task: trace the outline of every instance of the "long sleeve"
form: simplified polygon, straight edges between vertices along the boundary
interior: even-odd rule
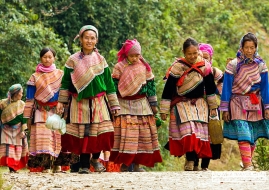
[[[120,109],[120,107],[119,102],[117,97],[115,85],[111,76],[111,73],[109,68],[108,67],[104,69],[104,81],[106,85],[107,98],[108,98],[109,105],[111,110]]]
[[[24,118],[31,118],[33,114],[34,102],[35,104],[34,96],[36,91],[36,87],[31,85],[27,85],[26,95],[26,99],[25,104],[23,115]]]
[[[206,97],[209,108],[210,109],[214,109],[218,108],[217,99],[216,94],[215,93],[217,89],[214,81],[214,77],[212,73],[210,73],[210,74],[204,77],[204,81],[205,87]]]
[[[107,94],[115,94],[116,92],[116,90],[113,80],[111,76],[111,73],[109,67],[106,67],[104,70],[104,81],[106,85],[106,90]]]
[[[73,69],[72,69],[65,67],[64,69],[64,73],[61,83],[61,88],[59,89],[67,90],[69,89],[71,84],[72,84],[71,76],[71,72],[73,72]]]
[[[232,93],[232,87],[234,79],[234,76],[225,72],[224,75],[223,85],[221,98],[221,102],[219,108],[219,110],[224,111],[228,111],[229,109],[229,103]]]
[[[118,86],[119,80],[115,78],[113,78],[114,85],[115,87],[115,91],[118,92]]]
[[[216,90],[216,86],[214,80],[214,76],[211,74],[210,74],[204,77],[205,90],[206,94],[206,95],[210,95],[215,94]]]
[[[148,100],[151,106],[157,106],[157,100],[156,91],[156,87],[154,79],[147,81],[147,94]]]
[[[176,94],[176,84],[178,80],[179,79],[172,76],[170,74],[165,84],[164,89],[162,95],[162,99],[169,100],[171,100],[174,94]]]
[[[72,84],[71,76],[71,72],[74,70],[66,67],[64,69],[64,73],[61,83],[61,87],[59,93],[58,101],[62,103],[68,103],[69,97],[69,91],[70,87]]]
[[[172,77],[174,76],[169,75],[169,76],[165,84],[164,89],[162,95],[162,99],[160,103],[160,113],[162,113],[169,114],[171,102],[173,95],[176,94],[176,85],[178,78]]]
[[[266,73],[261,73],[261,93],[262,101],[264,105],[264,109],[268,109],[269,107],[269,89],[268,76],[268,72],[264,72]]]

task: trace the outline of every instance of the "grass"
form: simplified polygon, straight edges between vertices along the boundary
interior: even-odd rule
[[[3,178],[3,173],[8,172],[8,168],[6,167],[0,167],[0,189],[3,190],[11,190],[13,185],[5,185],[5,180]]]
[[[224,139],[224,141],[222,145],[222,151],[221,158],[217,160],[211,160],[210,162],[209,169],[213,171],[223,171],[230,170],[237,171],[241,169],[240,166],[241,159],[237,141],[230,140]]]

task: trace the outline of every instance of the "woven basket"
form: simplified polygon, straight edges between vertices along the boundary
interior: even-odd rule
[[[220,120],[216,120],[210,119],[208,125],[208,129],[212,145],[213,144],[219,144],[223,143],[224,140],[223,135],[223,131],[222,127],[221,122]]]

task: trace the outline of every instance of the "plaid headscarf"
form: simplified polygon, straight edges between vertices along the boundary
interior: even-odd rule
[[[7,97],[9,100],[10,103],[11,101],[11,97],[16,93],[22,89],[22,88],[21,84],[16,84],[12,85],[9,89],[8,94],[7,92]]]
[[[149,65],[142,56],[141,53],[141,46],[139,42],[135,39],[133,40],[129,40],[129,39],[125,41],[125,42],[120,50],[117,55],[118,57],[118,62],[120,62],[127,58],[128,55],[133,54],[139,54],[140,56],[140,61],[145,64],[146,67],[149,72],[151,69]]]
[[[87,30],[91,30],[95,32],[98,39],[98,32],[97,28],[92,25],[87,25],[83,26],[80,30],[79,33],[74,39],[74,41],[79,37],[83,34],[82,33],[86,31]]]
[[[243,64],[247,64],[251,62],[255,62],[255,63],[259,64],[263,62],[264,62],[262,58],[259,56],[258,51],[258,46],[257,44],[256,50],[253,56],[253,58],[247,58],[242,51],[243,43],[243,39],[247,34],[251,34],[253,33],[248,33],[246,34],[241,38],[239,46],[239,49],[236,55],[238,64],[237,65],[236,72],[239,73],[237,72],[241,69],[240,68]],[[256,39],[256,36],[254,34],[252,35],[255,36]]]

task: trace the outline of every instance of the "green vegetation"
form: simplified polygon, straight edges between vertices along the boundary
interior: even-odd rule
[[[263,139],[259,139],[257,142],[257,147],[255,151],[256,154],[255,157],[256,164],[258,165],[260,170],[269,170],[269,144],[268,140]]]
[[[82,0],[78,1],[66,0],[0,0],[0,97],[4,98],[9,86],[14,83],[20,83],[24,85],[30,76],[39,60],[39,52],[43,46],[50,46],[57,50],[57,66],[62,68],[69,55],[80,48],[72,41],[83,25],[90,24],[95,25],[99,30],[100,35],[98,46],[100,53],[104,55],[111,67],[115,64],[117,59],[116,54],[124,41],[128,38],[136,38],[141,44],[144,58],[150,63],[156,77],[158,98],[160,99],[164,83],[162,79],[166,70],[173,62],[176,57],[182,56],[182,43],[188,37],[192,37],[201,42],[213,44],[215,52],[213,64],[224,71],[227,57],[235,57],[241,36],[249,31],[255,33],[259,40],[259,54],[269,63],[268,53],[269,3],[265,0],[256,1],[248,0],[192,0],[188,1],[180,0],[102,0]],[[164,160],[163,164],[158,164],[153,170],[163,171],[168,170],[181,170],[182,158],[172,158],[167,150],[161,149]],[[240,167],[233,155],[224,152],[225,161],[221,160],[221,164],[225,163],[226,168]],[[160,144],[162,148],[168,138],[166,122],[159,131]],[[234,149],[237,145],[226,142],[224,144],[224,150],[230,151],[238,156],[238,152]]]
[[[4,181],[2,174],[5,172],[8,172],[8,168],[6,167],[0,167],[0,189],[3,190],[11,190],[13,185],[14,184],[9,184],[5,183],[5,179]]]

